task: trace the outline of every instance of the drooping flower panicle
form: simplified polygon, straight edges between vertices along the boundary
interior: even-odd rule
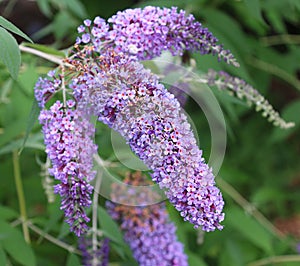
[[[197,227],[201,226],[203,230],[208,231],[222,228],[220,223],[224,218],[222,211],[224,203],[219,189],[215,187],[214,177],[211,170],[205,162],[186,117],[181,109],[179,103],[172,94],[167,91],[159,82],[157,77],[144,68],[139,62],[124,54],[118,54],[114,51],[106,51],[101,57],[90,60],[96,60],[93,64],[89,62],[89,69],[86,68],[87,64],[78,60],[68,62],[74,64],[80,72],[80,63],[83,73],[74,78],[71,86],[74,90],[74,95],[82,102],[88,101],[98,119],[111,127],[122,135],[129,144],[131,148],[148,167],[153,171],[152,178],[164,189],[167,197],[184,218]]]
[[[36,82],[34,91],[36,99],[40,108],[44,108],[46,103],[50,100],[55,93],[60,89],[61,83],[61,77],[55,77],[55,71],[50,71],[48,74],[46,78],[39,77],[38,81]]]
[[[106,205],[107,209],[112,218],[120,222],[121,228],[124,232],[125,241],[129,244],[133,252],[134,257],[140,265],[147,266],[159,265],[164,266],[183,266],[188,265],[187,261],[187,257],[184,253],[183,245],[177,240],[176,233],[176,227],[170,220],[167,213],[165,203],[161,203],[144,207],[136,207],[116,204],[107,200]],[[139,186],[149,184],[141,173],[137,172],[126,177],[124,182],[135,186]],[[122,189],[115,183],[112,189],[112,199],[118,201],[118,197],[124,197]],[[141,203],[146,202],[148,197],[153,195],[147,194],[146,188],[144,193],[140,193],[134,196],[141,200]],[[132,195],[127,195],[127,197],[132,197]]]
[[[250,85],[243,80],[239,78],[231,76],[227,73],[223,71],[218,72],[210,69],[208,73],[204,76],[208,79],[207,80],[208,85],[215,86],[222,90],[227,90],[234,93],[237,97],[241,99],[245,99],[249,105],[256,105],[256,111],[261,111],[263,116],[268,118],[268,122],[273,122],[274,125],[284,129],[286,129],[294,126],[294,122],[287,122],[280,117],[279,113],[275,111],[271,104],[255,89]]]
[[[101,241],[97,241],[97,243],[94,251],[93,246],[93,242],[91,237],[86,235],[85,236],[81,236],[78,240],[79,244],[78,247],[79,249],[82,253],[82,265],[85,266],[108,266],[109,260],[108,262],[109,256],[109,239],[105,238]]]
[[[52,168],[48,169],[50,174],[61,182],[54,187],[54,192],[60,194],[62,200],[61,207],[64,211],[66,217],[66,221],[71,227],[71,231],[73,231],[79,236],[86,231],[87,227],[86,223],[89,221],[84,208],[90,206],[91,202],[90,198],[93,188],[89,183],[95,177],[95,172],[92,171],[93,163],[92,155],[97,151],[97,147],[93,142],[94,130],[94,126],[89,122],[89,118],[83,113],[78,110],[74,109],[76,103],[72,100],[68,100],[66,108],[60,101],[55,102],[50,108],[50,110],[44,109],[40,112],[39,120],[43,127],[44,140],[46,147],[46,152],[52,163]]]
[[[115,15],[108,19],[109,25],[101,17],[96,17],[93,22],[85,19],[84,24],[78,27],[78,31],[81,35],[77,40],[77,44],[86,44],[91,43],[95,48],[99,52],[103,47],[107,48],[112,47],[118,52],[124,52],[135,56],[141,60],[148,60],[161,55],[162,51],[168,50],[174,55],[182,55],[184,51],[189,51],[200,52],[202,55],[209,54],[217,55],[219,59],[235,66],[240,66],[229,50],[224,50],[222,45],[218,44],[217,38],[206,28],[202,26],[200,22],[195,21],[194,15],[188,14],[183,10],[178,11],[176,7],[170,8],[164,8],[148,6],[144,8],[128,9],[124,11],[120,11]]]

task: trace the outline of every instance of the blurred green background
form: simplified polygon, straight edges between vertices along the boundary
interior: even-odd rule
[[[184,243],[190,266],[215,265],[225,266],[246,265],[300,265],[300,259],[296,262],[280,262],[280,256],[297,254],[297,244],[300,240],[300,82],[300,0],[185,0],[138,1],[42,0],[33,1],[18,0],[0,1],[0,15],[8,19],[32,38],[35,43],[44,44],[47,52],[65,49],[73,44],[77,33],[76,29],[86,17],[91,19],[97,15],[107,18],[119,10],[150,5],[171,7],[177,6],[191,13],[213,33],[226,48],[231,50],[242,66],[237,69],[218,62],[214,56],[190,55],[196,60],[199,71],[205,71],[210,68],[226,71],[244,79],[262,93],[286,120],[295,122],[297,126],[288,130],[282,130],[274,127],[251,108],[240,102],[222,93],[215,92],[226,118],[228,138],[226,155],[217,180],[226,201],[224,231],[203,234],[191,226],[183,221],[170,205],[169,209],[171,217],[178,227],[178,237]],[[35,255],[35,265],[78,265],[79,257],[43,237],[39,233],[30,231],[32,243],[30,247],[24,248],[20,223],[15,222],[19,214],[19,205],[14,176],[18,173],[16,165],[20,167],[28,216],[33,223],[57,240],[70,245],[76,245],[76,238],[68,232],[68,227],[62,222],[62,214],[59,210],[59,199],[48,205],[41,181],[41,162],[45,162],[40,126],[36,122],[29,136],[27,143],[18,160],[13,158],[13,151],[18,151],[22,144],[28,125],[33,98],[33,88],[38,76],[47,73],[54,65],[41,58],[22,52],[22,63],[18,79],[13,81],[4,66],[0,65],[0,172],[1,176],[0,209],[0,258],[10,258],[12,265],[32,265],[26,264],[28,253]],[[210,133],[205,118],[192,100],[187,103],[186,109],[197,128],[205,158],[209,158],[210,142]],[[101,149],[99,154],[108,159],[112,152],[109,136],[109,130],[100,124],[96,138]],[[113,242],[111,254],[111,265],[132,265],[130,254],[122,255],[121,247]],[[1,242],[1,235],[8,230],[5,226],[9,223],[14,229],[12,234],[14,241],[11,245]],[[10,246],[12,251],[4,253],[2,246]],[[19,257],[15,257],[16,251],[20,251]],[[24,40],[16,36],[19,43]],[[264,262],[259,260],[269,258]]]

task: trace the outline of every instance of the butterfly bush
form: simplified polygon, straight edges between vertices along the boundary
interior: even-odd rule
[[[80,64],[79,60],[68,60],[83,74],[73,79],[74,94],[78,101],[89,102],[99,120],[117,131],[124,137],[131,148],[148,167],[153,171],[152,178],[162,188],[170,201],[185,219],[197,227],[201,226],[203,230],[208,231],[222,228],[220,223],[224,218],[222,211],[224,203],[220,191],[216,187],[212,171],[205,162],[201,151],[198,147],[194,135],[177,99],[160,84],[158,78],[143,67],[140,63],[126,55],[117,54],[113,51],[108,51],[94,61],[83,60]]]
[[[274,125],[284,129],[286,129],[294,126],[294,122],[287,122],[283,120],[280,116],[278,112],[276,112],[272,106],[258,91],[241,79],[230,75],[224,71],[220,71],[218,72],[210,69],[206,76],[208,85],[215,86],[222,90],[227,90],[236,94],[238,98],[242,99],[245,98],[249,105],[255,104],[257,111],[262,111],[262,115],[265,117],[268,117],[268,121],[273,122]]]
[[[54,186],[54,192],[60,194],[61,198],[61,209],[65,211],[66,221],[70,226],[72,232],[73,230],[78,237],[88,229],[86,224],[89,220],[85,212],[84,208],[90,206],[91,202],[90,198],[93,188],[89,183],[95,177],[95,171],[92,170],[93,165],[92,156],[97,150],[97,146],[93,143],[93,137],[95,133],[94,127],[90,122],[87,114],[77,109],[75,100],[68,100],[65,104],[59,101],[54,102],[49,109],[45,109],[45,103],[52,97],[54,93],[60,89],[61,79],[54,77],[54,72],[48,74],[49,79],[39,79],[35,88],[35,94],[39,104],[43,109],[40,113],[39,118],[39,122],[43,125],[42,130],[46,147],[46,152],[52,163],[52,166],[48,172],[60,182]]]
[[[168,8],[164,8],[148,6],[143,9],[138,8],[121,11],[109,18],[107,23],[101,17],[96,17],[93,22],[85,19],[84,24],[78,27],[78,31],[82,36],[77,38],[77,44],[92,44],[96,51],[101,51],[103,47],[114,47],[116,52],[124,52],[128,54],[134,55],[141,60],[150,59],[160,56],[163,51],[169,51],[174,55],[182,55],[184,51],[196,51],[202,54],[210,54],[217,55],[220,61],[222,59],[226,62],[235,66],[240,66],[229,50],[224,50],[221,44],[217,44],[218,40],[207,28],[203,27],[201,23],[196,21],[193,15],[187,15],[183,9],[178,12],[177,7]]]
[[[71,54],[65,59],[60,67],[61,73],[49,72],[48,77],[38,79],[35,88],[35,96],[41,109],[39,120],[42,125],[47,154],[53,166],[48,170],[59,182],[54,189],[62,198],[61,209],[65,211],[66,220],[78,236],[86,232],[89,219],[84,209],[92,204],[90,197],[93,188],[90,184],[95,175],[93,169],[93,155],[98,150],[93,140],[95,128],[90,121],[91,116],[96,116],[98,120],[120,133],[125,139],[131,148],[150,169],[152,178],[164,190],[167,197],[185,220],[207,232],[222,228],[224,202],[220,190],[216,187],[211,167],[206,164],[187,119],[177,99],[159,82],[159,78],[144,67],[139,61],[154,58],[161,55],[163,51],[168,51],[173,55],[181,55],[187,51],[216,55],[218,59],[238,67],[237,62],[231,53],[219,44],[217,39],[192,16],[176,8],[145,7],[144,9],[129,9],[118,13],[106,21],[98,16],[92,21],[88,19],[78,28],[79,34]],[[217,74],[211,72],[203,81],[212,85],[226,86],[249,99],[256,93],[240,81],[221,73]],[[275,113],[268,113],[277,124],[282,125]],[[59,94],[63,100],[54,100]],[[263,107],[267,103],[262,101]]]
[[[109,264],[109,239],[105,238],[101,241],[96,240],[98,241],[94,250],[93,246],[93,242],[91,237],[86,235],[85,236],[81,236],[78,240],[79,244],[78,247],[82,254],[82,265],[85,266],[108,266]]]
[[[185,255],[183,246],[177,239],[175,226],[170,220],[166,209],[165,202],[145,207],[138,206],[138,207],[115,204],[111,201],[107,201],[106,205],[108,212],[114,220],[120,222],[120,226],[124,234],[124,238],[131,248],[133,252],[134,257],[140,265],[147,266],[157,265],[166,266],[184,266],[188,265],[187,260],[187,256]],[[129,195],[117,184],[113,184],[112,191],[112,200],[118,201],[121,198],[127,197],[130,202],[130,197],[135,196],[141,204],[149,202],[149,197],[156,197],[146,189],[138,194]],[[145,177],[138,172],[127,175],[124,181],[126,184],[130,184],[134,186],[140,186],[150,184]]]
[[[40,113],[39,120],[43,127],[44,141],[46,145],[46,152],[52,162],[52,166],[49,170],[50,174],[61,182],[54,187],[54,193],[59,193],[62,199],[61,208],[65,211],[66,221],[71,227],[72,231],[79,235],[87,229],[86,223],[90,219],[85,215],[84,207],[89,207],[91,203],[90,196],[93,188],[89,183],[94,177],[95,173],[92,169],[92,156],[96,151],[96,147],[92,140],[95,132],[94,128],[84,114],[77,110],[73,110],[75,102],[70,99],[67,103],[67,107],[63,107],[62,103],[58,101],[53,104],[49,110],[44,110]]]

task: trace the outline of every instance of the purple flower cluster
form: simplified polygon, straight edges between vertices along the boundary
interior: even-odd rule
[[[181,55],[186,50],[197,51],[203,54],[214,54],[231,64],[238,65],[231,53],[217,44],[217,39],[192,16],[173,8],[147,7],[143,9],[130,9],[118,13],[106,22],[97,16],[93,21],[87,20],[77,29],[80,34],[74,47],[74,54],[65,60],[64,75],[56,75],[52,70],[46,78],[39,78],[35,88],[35,96],[42,110],[39,118],[42,125],[45,138],[46,152],[52,163],[52,167],[49,171],[60,183],[55,186],[55,192],[62,196],[62,207],[73,232],[80,236],[87,228],[88,217],[83,209],[91,204],[90,195],[93,187],[89,184],[95,174],[92,170],[92,157],[97,148],[92,139],[95,131],[94,126],[89,122],[92,114],[97,116],[99,120],[120,133],[126,140],[131,148],[152,171],[152,178],[165,192],[170,201],[186,220],[206,231],[222,229],[221,223],[225,217],[222,211],[224,203],[220,191],[216,187],[212,171],[205,162],[186,117],[181,109],[178,100],[159,83],[157,76],[153,75],[140,64],[139,60],[150,59],[160,55],[163,51],[168,50],[174,55]],[[56,101],[49,110],[44,106],[57,91],[63,91],[63,103]],[[67,101],[71,94],[72,100]]]
[[[140,265],[147,266],[159,265],[164,266],[183,266],[188,265],[187,261],[187,257],[184,253],[183,245],[177,240],[176,233],[176,227],[169,219],[164,203],[157,204],[145,207],[137,207],[120,205],[107,201],[106,203],[107,209],[110,215],[121,224],[121,228],[124,232],[125,241],[129,244],[133,252],[134,257]],[[128,176],[124,181],[125,183],[135,185],[146,185],[145,177],[139,173],[135,173]],[[119,195],[123,197],[121,187],[115,185],[112,190],[112,197],[116,199]],[[147,196],[147,195],[142,193],[137,195],[143,202]],[[131,195],[127,195],[127,197],[131,197]]]
[[[93,250],[93,246],[92,239],[87,236],[83,236],[78,239],[79,243],[78,247],[79,249],[82,253],[82,265],[85,266],[107,266],[109,262],[109,239],[105,238],[101,241],[97,243],[96,250]]]
[[[242,99],[246,99],[247,103],[250,105],[254,104],[257,111],[262,111],[262,115],[269,118],[267,119],[276,126],[286,129],[294,126],[294,122],[287,122],[281,118],[278,112],[274,110],[272,106],[258,91],[248,84],[243,80],[239,78],[231,76],[227,73],[223,71],[218,72],[210,69],[206,76],[208,85],[217,86],[221,90],[228,90],[235,93],[238,98]]]
[[[60,77],[55,77],[55,71],[50,71],[47,76],[49,76],[45,78],[39,77],[39,78],[35,85],[35,97],[38,103],[39,107],[44,108],[45,105],[50,99],[59,89],[61,85],[61,81]]]
[[[211,170],[205,162],[186,117],[181,109],[178,100],[158,82],[158,78],[147,70],[138,62],[125,55],[117,54],[113,51],[108,51],[103,55],[96,59],[94,64],[89,65],[91,69],[87,69],[86,64],[82,64],[83,74],[74,79],[72,86],[76,97],[81,96],[80,101],[88,101],[99,120],[107,124],[122,135],[129,144],[131,148],[148,167],[153,170],[152,179],[162,187],[170,201],[185,219],[197,227],[201,226],[203,230],[208,231],[216,230],[214,228],[223,229],[219,223],[225,218],[222,212],[224,203],[219,189],[215,187],[214,177]],[[79,61],[75,62],[79,70]]]
[[[52,163],[52,168],[48,169],[50,174],[61,182],[54,187],[54,193],[59,193],[62,198],[61,208],[65,213],[67,223],[71,226],[71,230],[78,236],[85,232],[87,228],[86,224],[89,220],[85,212],[84,208],[89,207],[91,203],[90,196],[93,188],[88,182],[94,178],[96,172],[92,171],[93,163],[92,155],[96,152],[97,148],[92,139],[94,135],[94,128],[85,114],[75,109],[75,102],[72,100],[68,100],[65,108],[59,100],[53,104],[49,110],[45,109],[41,111],[39,118],[40,122],[43,126],[44,141],[46,146],[46,152]]]
[[[161,55],[162,51],[168,50],[174,55],[182,55],[185,50],[200,52],[202,55],[207,54],[217,55],[219,59],[235,66],[239,65],[229,50],[224,50],[222,45],[217,44],[218,41],[209,30],[196,21],[193,15],[187,15],[183,9],[178,12],[177,7],[169,8],[164,8],[148,6],[144,8],[128,9],[120,12],[108,19],[111,27],[100,17],[96,17],[93,23],[89,20],[85,20],[83,25],[78,28],[78,32],[82,35],[77,40],[77,44],[84,44],[91,43],[98,52],[104,47],[113,47],[118,52],[124,52],[136,56],[139,60],[151,59]]]

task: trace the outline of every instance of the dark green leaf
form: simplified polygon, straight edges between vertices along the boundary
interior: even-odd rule
[[[215,9],[208,8],[204,8],[199,10],[200,14],[204,17],[207,22],[205,26],[219,39],[219,43],[224,44],[224,48],[230,50],[240,64],[240,68],[232,68],[232,73],[250,82],[251,82],[251,78],[245,65],[245,54],[249,53],[251,48],[248,44],[247,37],[244,33],[240,25],[231,17],[227,14],[222,12]]]
[[[7,68],[13,79],[17,79],[18,74],[20,65],[21,63],[21,56],[19,48],[17,43],[14,37],[3,28],[0,28],[0,41],[1,39],[0,46],[0,59]]]
[[[45,147],[43,143],[43,137],[41,133],[37,133],[29,137],[28,138],[25,144],[23,139],[19,139],[11,142],[4,146],[0,148],[0,155],[1,155],[13,152],[12,151],[21,149],[26,148],[30,148],[43,151],[45,150]]]
[[[300,124],[300,115],[299,117],[300,111],[300,100],[296,100],[288,105],[283,111],[282,113],[282,117],[287,121],[294,122],[296,126],[287,130],[283,130],[279,128],[274,128],[273,132],[270,138],[270,141],[275,142],[279,141],[283,141],[285,139],[293,133],[299,128]]]
[[[52,14],[51,9],[50,3],[49,0],[39,0],[37,1],[36,1],[39,7],[39,8],[45,16],[50,17],[51,17]]]
[[[137,6],[141,7],[152,6],[169,7],[175,6],[181,8],[186,7],[184,6],[188,3],[192,3],[195,1],[191,0],[185,0],[187,1],[178,0],[171,0],[173,1],[167,0],[162,0],[158,1],[156,0],[152,0],[150,1],[145,1],[141,3],[140,2]]]
[[[263,18],[261,13],[260,0],[245,0],[246,4],[248,7],[249,12],[254,16],[252,17],[254,17],[262,23],[265,24],[265,22]]]
[[[228,211],[226,221],[237,230],[249,241],[269,254],[272,252],[272,238],[270,234],[255,220],[240,209],[236,207],[233,207]]]
[[[200,257],[195,254],[191,252],[186,252],[186,253],[188,257],[189,266],[190,265],[204,266],[208,266],[209,265],[205,263]]]
[[[3,17],[1,15],[0,18],[0,26],[1,26],[14,33],[22,37],[28,41],[32,43],[33,41],[24,33],[13,24],[9,21]]]
[[[34,99],[29,117],[28,119],[26,131],[23,143],[20,151],[19,152],[20,154],[25,146],[27,140],[32,129],[38,118],[40,111],[40,109],[37,102],[35,98]]]
[[[99,222],[103,231],[105,235],[113,241],[119,244],[120,245],[124,245],[123,235],[122,234],[120,230],[118,225],[115,222],[109,215],[104,208],[100,207],[99,206],[98,212],[98,216]]]
[[[118,225],[116,223],[109,215],[104,208],[100,207],[99,206],[98,213],[98,219],[104,234],[104,236],[108,237],[109,239],[113,241],[109,244],[114,247],[114,249],[122,258],[126,257],[131,258],[132,256],[131,251],[128,245],[124,242],[122,233],[121,232]]]
[[[0,242],[7,253],[15,260],[22,265],[29,266],[34,266],[35,264],[35,257],[33,252],[31,248],[25,241],[20,231],[19,231],[15,228],[11,227],[9,224],[4,222],[0,220]]]
[[[79,256],[74,255],[76,254],[70,253],[69,252],[69,257],[68,255],[66,266],[78,266],[82,265],[78,257]]]
[[[0,219],[5,220],[16,218],[20,215],[15,211],[15,210],[5,206],[0,205]],[[2,265],[1,262],[0,265]]]
[[[33,89],[38,79],[39,75],[36,70],[36,63],[37,59],[36,57],[32,58],[31,56],[30,62],[31,61],[29,65],[25,64],[23,64],[23,66],[22,70],[19,75],[18,78],[16,86],[18,88],[27,96],[28,100],[28,102],[32,100],[34,94],[34,90]]]
[[[23,131],[24,127],[24,122],[23,118],[20,118],[20,119],[13,121],[15,122],[9,125],[10,126],[5,127],[4,132],[1,136],[0,141],[0,147],[3,145],[8,143],[16,137]]]
[[[2,246],[0,244],[0,265],[7,265],[6,255],[4,250]]]
[[[79,1],[77,0],[64,0],[64,1],[67,6],[74,14],[83,19],[84,18],[86,18],[88,16],[85,9],[84,5]]]
[[[74,24],[74,20],[70,15],[69,13],[65,12],[60,12],[54,17],[53,26],[55,30],[54,33],[56,38],[61,39],[64,37],[65,37],[65,35],[73,25]]]
[[[276,203],[274,202],[282,200],[283,201],[284,194],[282,193],[281,192],[279,188],[268,186],[269,187],[264,187],[258,188],[252,197],[252,202],[258,207],[262,206],[266,206],[268,202]]]
[[[267,18],[270,23],[275,29],[277,32],[282,33],[286,33],[287,31],[282,17],[276,11],[272,10],[267,10],[267,12],[265,14]]]

